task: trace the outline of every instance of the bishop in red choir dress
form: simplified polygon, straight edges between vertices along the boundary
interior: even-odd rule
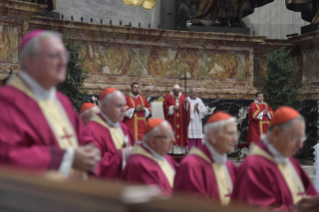
[[[158,185],[164,195],[171,195],[174,182],[174,178],[177,167],[176,162],[169,156],[167,154],[173,146],[175,140],[172,128],[168,122],[162,119],[152,118],[147,121],[145,128],[145,135],[142,144],[134,146],[133,152],[129,158],[122,177],[125,180],[131,182],[139,183],[147,185]]]
[[[68,98],[56,90],[56,86],[65,80],[66,74],[66,68],[68,60],[68,54],[65,48],[60,35],[54,32],[39,30],[30,31],[24,38],[20,50],[20,65],[23,70],[12,76],[5,86],[0,87],[0,161],[1,165],[11,166],[29,170],[44,171],[58,173],[63,177],[74,176],[83,177],[88,176],[83,172],[93,170],[100,158],[99,150],[92,144],[90,144],[93,140],[88,130],[83,125],[78,114],[74,111],[73,106]]]
[[[134,81],[131,85],[131,92],[130,94],[125,96],[126,100],[126,109],[124,122],[126,125],[131,131],[136,141],[142,141],[142,140],[144,133],[144,129],[146,121],[151,115],[151,107],[147,99],[143,96],[139,94],[139,90],[140,88],[138,83]]]
[[[267,134],[261,137],[262,141],[252,146],[250,154],[242,163],[237,174],[231,201],[257,206],[265,210],[272,209],[276,211],[295,211],[308,202],[312,204],[307,198],[317,196],[318,194],[311,181],[296,159],[292,157],[299,150],[303,147],[303,143],[306,139],[305,132],[305,121],[302,115],[297,111],[289,107],[280,107],[275,112],[271,120]]]
[[[181,192],[186,192],[194,196],[205,197],[208,201],[217,202],[223,205],[228,205],[230,201],[230,197],[233,189],[237,169],[233,163],[227,161],[226,153],[233,151],[235,145],[238,140],[238,135],[236,119],[228,114],[221,112],[217,112],[209,118],[204,128],[206,142],[198,148],[197,147],[193,147],[186,157],[182,161],[175,177],[174,190]]]
[[[82,120],[83,124],[85,124],[86,125],[91,119],[94,114],[100,113],[100,110],[98,106],[93,103],[89,102],[85,102],[87,103],[83,103],[80,109],[80,116]]]
[[[260,136],[265,133],[267,132],[270,122],[271,119],[273,115],[273,111],[272,109],[264,100],[263,94],[261,92],[257,92],[255,101],[250,105],[248,112],[249,122],[247,139],[247,143],[249,146],[252,142],[256,143],[260,141]]]
[[[95,170],[96,175],[103,178],[114,179],[119,179],[125,166],[127,159],[131,153],[132,148],[135,142],[134,138],[131,132],[124,123],[121,122],[124,118],[126,102],[125,97],[122,92],[114,88],[106,88],[100,95],[100,101],[101,113],[94,115],[91,120],[87,125],[90,131],[96,145],[100,149],[102,158]]]
[[[180,87],[177,85],[175,85],[172,91],[168,94],[167,94],[163,103],[163,110],[165,119],[170,123],[172,127],[175,134],[176,143],[173,148],[173,154],[183,154],[187,152],[186,147],[188,143],[188,128],[190,117],[190,105],[185,97],[185,95],[180,92]],[[186,118],[186,111],[187,113],[187,121]],[[186,129],[185,127],[186,124]]]

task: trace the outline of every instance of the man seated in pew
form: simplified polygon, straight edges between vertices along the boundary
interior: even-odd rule
[[[304,208],[304,206],[310,207],[314,202],[308,199],[318,195],[318,194],[311,181],[296,159],[292,157],[299,150],[303,148],[303,143],[306,139],[305,132],[305,121],[302,115],[294,109],[289,107],[280,107],[275,112],[270,122],[270,126],[266,135],[261,136],[262,141],[252,146],[250,154],[242,163],[237,174],[232,197],[232,201],[260,207],[265,210],[274,209],[277,211],[295,211]]]
[[[172,148],[175,141],[175,137],[171,125],[165,120],[157,118],[152,118],[147,121],[144,131],[143,141],[141,145],[135,145],[132,154],[129,158],[122,177],[125,181],[140,183],[148,185],[158,185],[161,189],[164,195],[169,195],[172,193],[172,189],[174,181],[174,178],[177,167],[177,163],[169,156],[167,154]]]
[[[99,150],[95,146],[89,131],[83,125],[78,114],[74,110],[73,106],[69,99],[61,93],[56,90],[56,86],[65,80],[66,74],[66,69],[69,57],[61,38],[60,34],[54,32],[39,30],[35,30],[30,32],[23,38],[20,50],[19,60],[22,71],[12,76],[5,85],[0,88],[0,164],[29,170],[58,172],[62,177],[74,176],[85,176],[84,172],[93,170],[100,158]],[[81,172],[71,171],[72,169],[80,171]]]
[[[233,163],[227,161],[226,153],[233,151],[235,145],[238,140],[239,134],[237,127],[236,119],[227,113],[219,112],[215,112],[208,120],[204,127],[205,137],[205,143],[199,147],[193,147],[187,156],[182,161],[175,177],[174,191],[191,193],[194,196],[199,196],[204,197],[209,201],[221,203],[223,205],[227,205],[229,204],[237,169]]]
[[[91,120],[87,125],[90,131],[96,145],[100,150],[102,154],[102,158],[95,170],[95,174],[100,177],[112,179],[119,179],[125,166],[127,158],[130,156],[135,141],[131,132],[122,121],[124,118],[126,102],[125,97],[122,92],[114,88],[107,88],[101,92],[99,99],[101,112],[98,114],[94,114]]]

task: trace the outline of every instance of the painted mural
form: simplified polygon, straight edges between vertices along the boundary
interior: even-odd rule
[[[249,67],[246,67],[246,54],[215,53],[211,51],[184,49],[175,50],[168,48],[152,48],[148,47],[142,48],[135,48],[124,46],[106,46],[84,45],[82,47],[82,55],[86,58],[85,67],[90,73],[107,75],[134,76],[170,77],[183,77],[186,71],[188,77],[195,79],[205,79],[209,78],[214,79],[233,79],[244,80],[247,72],[249,71]]]
[[[18,44],[19,46],[18,37],[18,28],[8,26],[4,25],[0,25],[0,62],[4,62],[17,63],[18,61]]]

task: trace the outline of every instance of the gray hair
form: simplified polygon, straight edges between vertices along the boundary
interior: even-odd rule
[[[98,108],[98,107],[96,104],[95,106],[82,112],[80,115],[80,117],[84,117],[88,115],[92,109]]]
[[[267,133],[271,133],[272,131],[275,127],[279,127],[283,132],[287,132],[290,128],[291,130],[291,128],[295,121],[300,121],[305,122],[305,120],[303,116],[301,115],[300,115],[294,119],[287,122],[283,124],[279,125],[270,126],[268,129]]]
[[[204,127],[205,138],[206,136],[207,138],[208,133],[212,131],[215,132],[221,131],[226,124],[233,122],[237,122],[237,119],[234,117],[231,118],[226,120],[225,120],[212,123],[206,124]]]
[[[28,58],[34,54],[36,54],[39,49],[40,45],[39,44],[41,39],[46,38],[58,38],[62,40],[62,38],[61,34],[56,32],[50,31],[46,31],[32,39],[26,44],[20,53],[19,57],[19,61],[21,69],[21,70],[25,70],[25,66],[24,61]]]

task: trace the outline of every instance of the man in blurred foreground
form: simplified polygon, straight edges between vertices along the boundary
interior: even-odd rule
[[[227,113],[217,112],[210,117],[204,127],[206,142],[199,147],[193,147],[186,158],[184,158],[177,172],[175,179],[174,190],[177,191],[190,193],[194,196],[200,196],[204,197],[209,201],[221,203],[223,205],[227,205],[229,204],[237,169],[231,162],[227,161],[226,153],[233,151],[235,145],[238,140],[238,135],[236,119]]]
[[[23,70],[10,78],[6,85],[0,88],[0,164],[11,166],[29,170],[46,171],[55,171],[64,177],[68,177],[71,173],[75,176],[84,176],[83,171],[92,171],[95,166],[100,159],[100,155],[99,151],[92,142],[92,138],[89,132],[83,125],[78,115],[74,110],[72,104],[66,96],[56,90],[56,86],[65,80],[66,75],[66,71],[69,55],[65,48],[60,35],[54,32],[39,30],[29,32],[24,38],[20,50],[20,65]],[[73,169],[78,171],[70,171]]]
[[[234,189],[232,195],[232,201],[242,203],[247,203],[254,206],[259,206],[263,209],[274,209],[277,211],[292,211],[299,210],[314,206],[312,202],[309,198],[318,195],[311,181],[296,159],[292,157],[303,147],[303,143],[306,139],[305,132],[305,121],[302,115],[297,111],[289,107],[280,107],[275,112],[271,120],[267,134],[261,137],[262,142],[257,143],[256,145],[252,146],[250,154],[241,165],[237,174]]]
[[[131,132],[122,121],[124,118],[126,101],[122,92],[114,88],[106,88],[100,95],[100,105],[101,113],[93,115],[92,120],[86,125],[90,130],[96,145],[100,150],[102,154],[102,158],[99,164],[95,170],[95,174],[100,177],[112,179],[119,179],[125,166],[127,158],[130,156],[135,141]]]
[[[176,162],[169,156],[167,154],[171,149],[175,141],[174,134],[172,128],[168,122],[162,119],[156,118],[152,118],[147,121],[145,128],[145,134],[141,145],[136,145],[133,150],[132,154],[128,160],[126,167],[123,174],[123,179],[127,181],[145,184],[148,185],[157,185],[162,189],[163,194],[168,195],[172,194],[172,189],[174,181],[174,178],[177,166]]]

